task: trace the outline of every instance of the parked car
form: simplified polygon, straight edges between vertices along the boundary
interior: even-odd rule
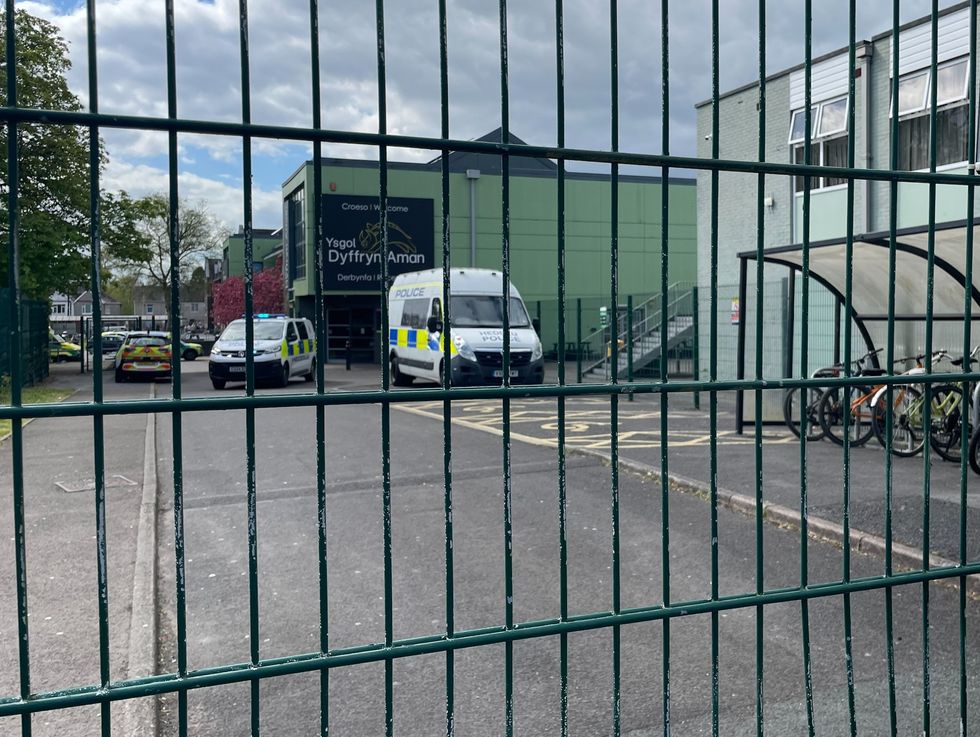
[[[281,387],[285,387],[292,377],[303,376],[306,381],[313,381],[315,376],[315,358],[316,346],[312,324],[308,319],[290,317],[284,314],[270,314],[260,313],[253,318],[253,338],[254,374],[256,381],[270,381]],[[212,348],[209,360],[209,374],[213,387],[220,390],[229,382],[244,382],[246,378],[246,319],[237,319],[228,325]]]
[[[136,376],[148,376],[152,378],[170,378],[172,374],[172,355],[170,343],[165,337],[143,333],[129,333],[115,357],[114,367],[115,381],[119,383]]]
[[[192,361],[199,357],[203,352],[203,346],[199,343],[186,341],[182,339],[181,342],[181,356],[183,360]]]
[[[49,359],[54,362],[71,361],[79,361],[81,358],[81,350],[80,346],[74,343],[64,340],[53,333],[49,332]]]

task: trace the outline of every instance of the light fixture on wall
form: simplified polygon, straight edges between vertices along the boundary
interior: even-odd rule
[[[768,195],[763,199],[763,203],[766,208],[770,209],[774,208],[775,204],[775,200],[772,195]]]

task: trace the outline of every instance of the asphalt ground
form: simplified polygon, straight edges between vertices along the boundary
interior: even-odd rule
[[[25,429],[29,475],[28,531],[33,686],[37,690],[99,681],[92,493],[53,497],[45,508],[43,469],[54,454],[75,478],[79,462],[91,464],[91,419],[36,421]],[[188,657],[191,669],[249,660],[244,411],[185,413],[182,418],[187,575]],[[319,638],[314,414],[312,409],[275,409],[256,412],[259,652],[262,658],[317,651]],[[328,620],[330,648],[380,642],[384,637],[380,406],[327,408]],[[393,637],[437,634],[445,629],[443,424],[435,408],[418,403],[391,410]],[[502,457],[499,402],[453,403],[454,616],[456,629],[500,625],[504,618]],[[513,425],[514,620],[556,617],[559,610],[557,468],[552,399],[530,408],[513,399]],[[571,614],[611,609],[611,469],[599,459],[572,453],[568,460],[568,601]],[[620,474],[622,607],[656,605],[662,601],[660,484],[625,471]],[[767,733],[801,733],[805,727],[800,603],[766,606],[763,643]],[[670,627],[672,723],[677,734],[710,734],[710,616],[674,619]],[[663,622],[622,627],[622,722],[625,735],[661,734]],[[817,734],[848,733],[841,599],[816,599],[808,606]],[[569,635],[569,726],[572,733],[606,733],[612,730],[612,662],[610,629]],[[853,594],[855,677],[860,734],[888,734],[883,591]],[[755,610],[739,609],[719,614],[721,734],[754,734]],[[518,641],[514,646],[515,733],[558,734],[560,709],[558,638]],[[456,652],[454,697],[457,734],[501,734],[504,720],[504,647],[499,645]],[[670,493],[670,595],[675,603],[710,596],[710,508],[697,496]],[[932,725],[936,733],[958,733],[958,593],[945,585],[929,585]],[[434,655],[394,661],[394,722],[397,735],[444,732],[446,657]],[[110,630],[114,678],[124,666],[138,493],[109,490]],[[922,706],[922,586],[894,589],[899,734],[919,732]],[[375,734],[384,732],[383,664],[336,669],[329,677],[329,723],[333,734]],[[162,671],[175,669],[171,418],[158,416],[157,439],[161,490],[159,584]],[[264,734],[312,734],[318,732],[320,675],[312,673],[262,681],[259,718]],[[752,594],[757,587],[754,520],[721,508],[718,535],[719,594]],[[191,734],[242,734],[248,732],[249,688],[247,683],[189,693]],[[706,479],[707,449],[694,433],[704,426],[703,412],[684,413],[682,398],[671,403],[670,471]],[[767,590],[800,584],[799,531],[765,526],[763,578]],[[639,440],[621,445],[623,455],[658,464],[661,450],[646,434],[659,423],[659,402],[620,400],[620,426]],[[107,470],[138,481],[145,415],[107,429]],[[765,494],[799,504],[799,450],[776,433],[763,449],[766,464],[795,453],[796,465],[764,467]],[[600,445],[608,427],[608,398],[569,401],[568,436]],[[723,434],[719,439],[719,485],[737,488],[742,473],[753,479],[752,446]],[[98,734],[98,708],[35,716],[35,734]],[[12,574],[0,577],[0,662],[16,664]],[[840,580],[842,564],[838,547],[807,542],[809,582]],[[328,366],[328,390],[376,387],[377,371]],[[977,604],[966,610],[970,705],[976,703]],[[185,365],[184,396],[228,395],[211,390],[203,361]],[[3,444],[0,524],[10,531],[9,440]],[[810,463],[840,466],[837,450],[810,444]],[[882,561],[854,554],[853,576],[877,576]],[[146,396],[147,384],[106,385],[107,397]],[[174,733],[175,697],[162,698],[162,734]],[[13,572],[11,539],[0,538],[0,567]],[[16,693],[17,668],[2,668],[2,692]],[[19,720],[0,720],[0,734],[19,733]],[[810,501],[824,499],[809,465]],[[310,392],[311,385],[294,381],[287,389],[260,392]],[[835,503],[830,478],[825,496],[828,509]],[[723,403],[718,427],[728,421]],[[896,487],[910,474],[896,473]]]
[[[249,660],[250,649],[244,411],[186,413],[182,418],[188,613],[188,662],[191,669]],[[259,657],[270,658],[319,649],[314,412],[308,408],[256,412]],[[329,648],[384,641],[384,564],[381,485],[381,407],[372,405],[326,408]],[[395,639],[443,633],[445,625],[443,426],[440,408],[419,403],[391,409],[392,628]],[[454,403],[452,440],[454,553],[453,608],[456,629],[499,626],[504,620],[503,448],[498,435],[501,401]],[[511,401],[512,437],[514,616],[517,622],[558,616],[559,609],[557,475],[553,401]],[[568,601],[571,614],[612,609],[611,470],[600,458],[571,454],[568,463]],[[621,607],[645,606],[662,602],[661,484],[625,471],[619,477],[621,528]],[[797,733],[805,729],[800,603],[767,606],[764,617],[766,720],[771,733]],[[672,724],[678,734],[710,734],[710,616],[677,619],[670,625]],[[662,731],[662,622],[622,627],[622,726],[625,734],[654,734]],[[612,730],[612,659],[609,629],[569,636],[569,726],[572,733],[606,733]],[[809,614],[817,734],[848,733],[841,598],[811,602]],[[721,734],[754,734],[755,611],[744,608],[719,615]],[[863,735],[888,733],[883,592],[853,595],[857,719]],[[671,598],[677,603],[711,596],[711,509],[697,496],[671,493],[669,507]],[[558,734],[560,711],[558,639],[518,641],[514,647],[515,733]],[[504,727],[504,647],[492,646],[455,653],[455,716],[458,734],[502,734]],[[938,583],[930,586],[931,706],[936,733],[958,730],[958,593]],[[395,660],[393,716],[396,734],[432,734],[445,730],[445,655]],[[376,734],[384,732],[384,666],[373,664],[335,670],[329,677],[329,725],[333,734]],[[922,705],[921,585],[895,590],[899,733],[918,731]],[[320,724],[318,672],[262,681],[259,716],[263,734],[313,734]],[[756,592],[755,521],[738,513],[719,510],[718,583],[721,596]],[[250,713],[249,685],[245,684],[191,692],[189,717],[193,733],[247,733]],[[763,575],[766,588],[796,587],[800,580],[800,532],[765,526]],[[660,422],[653,403],[620,401],[620,428],[646,440],[625,446],[640,461],[660,457],[648,434]],[[570,401],[569,430],[595,444],[608,430],[608,399]],[[843,553],[831,544],[806,541],[809,583],[840,580]],[[173,612],[172,521],[168,507],[160,520],[162,611]],[[378,376],[370,369],[347,373],[331,365],[327,389],[371,389]],[[691,409],[672,417],[679,438],[695,441],[704,415]],[[720,443],[734,452],[720,464],[752,462],[751,446],[733,437]],[[970,696],[975,698],[975,604],[969,603]],[[854,554],[853,576],[880,575],[881,560]],[[188,375],[184,396],[214,396],[204,376]],[[686,447],[695,470],[707,470],[707,446],[692,441]],[[160,416],[161,460],[171,457],[169,418]],[[765,455],[797,450],[775,432]],[[175,702],[171,696],[164,702],[164,726],[173,725]],[[777,488],[795,488],[798,503],[798,471]],[[285,392],[310,391],[309,385],[294,381]],[[687,457],[670,450],[673,467]],[[161,482],[172,472],[163,465]]]

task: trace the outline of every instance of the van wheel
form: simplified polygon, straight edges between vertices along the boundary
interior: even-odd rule
[[[283,388],[288,385],[290,376],[288,363],[282,365],[282,370],[277,382],[277,387]]]
[[[392,384],[399,387],[408,386],[413,383],[414,377],[404,374],[399,370],[397,358],[393,355],[390,360],[390,375]]]
[[[198,354],[193,348],[188,348],[183,351],[182,358],[187,361],[192,361],[196,359]]]
[[[316,362],[314,358],[311,362],[309,371],[304,376],[304,380],[307,382],[313,382],[315,378],[316,366]]]
[[[221,379],[212,378],[211,381],[213,388],[217,390],[224,390],[226,383],[226,381]]]
[[[126,379],[123,373],[120,369],[116,369],[114,373],[115,375],[115,383],[121,383]]]

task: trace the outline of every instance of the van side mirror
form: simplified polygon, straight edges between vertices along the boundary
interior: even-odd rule
[[[536,318],[532,318],[532,326],[536,334],[540,337],[541,331],[541,324],[539,318],[535,317]]]
[[[427,328],[428,332],[433,333],[438,332],[442,332],[443,328],[443,323],[438,317],[434,316],[430,316],[427,320]]]

